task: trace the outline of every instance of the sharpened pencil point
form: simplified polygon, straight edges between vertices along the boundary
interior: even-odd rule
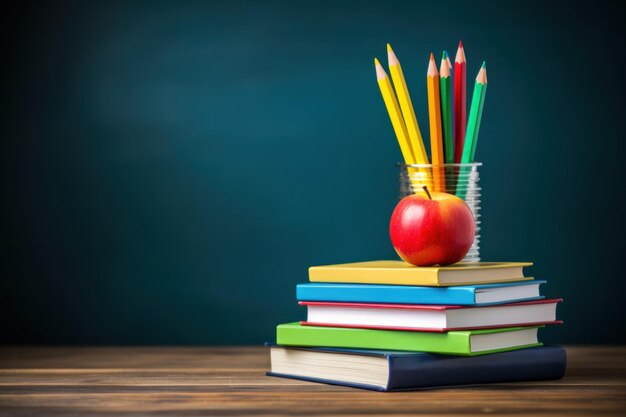
[[[460,42],[456,55],[455,60],[456,63],[462,63],[466,62],[466,59],[462,42]]]
[[[487,77],[486,66],[484,62],[483,65],[479,71],[478,76],[477,74],[476,82],[482,84],[487,84]]]
[[[390,44],[387,44],[388,49],[388,65],[391,66],[395,65],[399,65],[399,61],[397,57],[391,47]]]
[[[439,71],[440,73],[440,77],[444,78],[445,77],[450,77],[451,73],[450,74],[451,66],[448,59],[447,58],[445,51],[444,50],[442,57]]]
[[[377,58],[375,58],[374,61],[376,70],[377,80],[379,80],[387,78],[387,75]]]
[[[427,74],[427,76],[432,77],[438,76],[439,74],[437,70],[437,67],[434,58],[434,56],[431,52],[430,57],[429,64]]]
[[[448,65],[450,70],[452,69],[452,66],[449,55],[447,50],[444,50],[445,58],[446,61]]]
[[[483,61],[483,63],[481,67],[481,68],[485,68],[486,70],[486,61]]]

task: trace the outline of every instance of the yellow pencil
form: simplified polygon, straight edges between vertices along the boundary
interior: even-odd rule
[[[422,164],[429,164],[428,158],[410,96],[403,73],[400,63],[397,57],[389,44],[387,44],[389,72],[390,71],[393,84],[406,126],[412,149],[417,163]]]
[[[378,84],[386,107],[404,159],[406,164],[415,164],[415,159],[404,121],[389,78],[378,60],[374,59]]]
[[[431,52],[427,76],[428,105],[429,111],[430,135],[432,161],[433,165],[440,165],[445,163],[445,159],[443,149],[442,126],[441,119],[440,94],[440,85],[439,76],[433,54]],[[441,167],[433,167],[433,186],[436,191],[445,192],[445,177]]]

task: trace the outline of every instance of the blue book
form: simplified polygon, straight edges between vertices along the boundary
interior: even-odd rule
[[[536,280],[508,283],[438,287],[391,285],[356,284],[324,283],[312,283],[298,284],[296,289],[298,301],[358,302],[363,303],[419,304],[466,305],[471,306],[499,304],[538,299],[544,298],[539,294],[539,286],[547,281]]]
[[[465,357],[435,354],[388,351],[317,348],[297,348],[278,346],[271,346],[271,370],[267,375],[381,391],[411,390],[452,386],[506,382],[553,380],[562,378],[566,368],[566,350],[559,346],[549,346],[537,347],[473,357]]]

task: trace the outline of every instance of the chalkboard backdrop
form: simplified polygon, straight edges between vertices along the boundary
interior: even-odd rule
[[[304,318],[304,311],[295,304],[295,284],[306,281],[309,265],[395,257],[388,236],[388,219],[398,198],[396,163],[401,157],[375,81],[374,56],[386,64],[386,43],[391,42],[402,63],[424,134],[428,131],[425,76],[430,52],[454,54],[460,38],[466,47],[470,85],[483,60],[487,60],[489,84],[476,159],[483,161],[483,260],[534,260],[530,274],[549,281],[544,293],[565,298],[558,312],[566,325],[543,330],[545,341],[563,343],[625,343],[624,192],[624,17],[612,4],[559,2],[334,2],[129,2],[21,3],[3,7],[0,44],[2,60],[1,163],[2,198],[0,335],[2,343],[117,344],[257,344],[273,338],[275,324]]]

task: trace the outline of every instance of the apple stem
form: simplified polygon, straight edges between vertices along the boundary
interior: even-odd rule
[[[428,186],[424,186],[422,187],[425,192],[430,200],[432,200],[432,197],[427,187]]]

